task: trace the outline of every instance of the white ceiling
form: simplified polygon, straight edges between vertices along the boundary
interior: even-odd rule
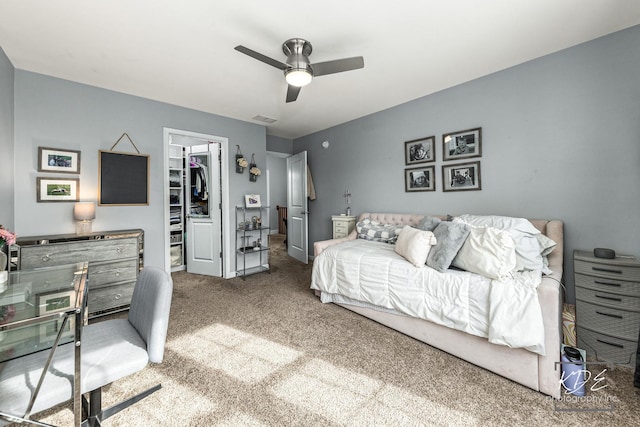
[[[0,5],[0,45],[16,68],[26,70],[259,124],[252,118],[258,114],[278,120],[267,128],[267,134],[293,139],[384,109],[640,23],[640,0],[377,0],[101,0],[1,0]],[[280,48],[285,39],[303,37],[312,43],[311,63],[360,55],[364,57],[365,69],[319,77],[303,88],[296,102],[285,104],[286,83],[282,72],[234,50],[240,44],[283,62],[285,57]]]

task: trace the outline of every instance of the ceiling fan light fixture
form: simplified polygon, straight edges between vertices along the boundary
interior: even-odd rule
[[[305,86],[310,83],[313,77],[312,73],[308,69],[300,68],[293,68],[285,71],[285,78],[288,84],[293,86],[300,87]]]

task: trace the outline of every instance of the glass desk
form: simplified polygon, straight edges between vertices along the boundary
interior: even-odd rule
[[[79,426],[82,420],[80,385],[80,339],[83,325],[87,322],[87,296],[86,289],[88,262],[79,263],[10,272],[8,282],[0,285],[0,370],[3,362],[22,357],[35,352],[46,351],[50,354],[38,383],[35,387],[25,414],[2,414],[2,402],[0,402],[0,419],[15,421],[20,419],[29,420],[31,410],[56,349],[59,345],[75,341],[74,358],[74,414],[75,424]]]

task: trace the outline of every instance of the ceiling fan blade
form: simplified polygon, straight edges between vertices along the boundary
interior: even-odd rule
[[[297,98],[301,89],[301,87],[294,86],[290,85],[288,85],[286,100],[287,103],[291,102],[296,101]]]
[[[235,47],[235,51],[236,50],[249,56],[260,61],[277,68],[281,70],[285,70],[290,67],[284,63],[271,58],[243,46],[240,45]]]
[[[311,64],[314,76],[319,76],[363,68],[364,66],[364,61],[362,56],[354,57],[335,60]]]

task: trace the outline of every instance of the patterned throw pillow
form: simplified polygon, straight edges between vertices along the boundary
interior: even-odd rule
[[[404,227],[403,225],[383,224],[373,221],[369,218],[366,218],[356,224],[357,236],[358,238],[368,240],[382,242],[391,244],[395,244],[398,236]]]

